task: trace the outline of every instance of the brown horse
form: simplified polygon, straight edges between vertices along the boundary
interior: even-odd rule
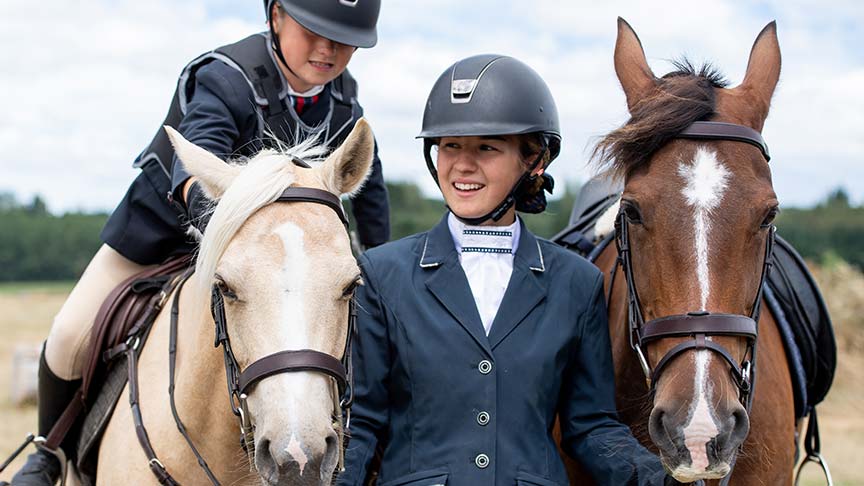
[[[791,381],[779,331],[767,309],[758,314],[765,260],[778,206],[766,154],[751,143],[729,140],[681,139],[681,132],[696,121],[713,121],[740,125],[761,132],[780,71],[780,54],[774,22],[764,28],[754,43],[743,83],[731,90],[716,71],[707,66],[697,71],[687,62],[678,63],[679,70],[657,79],[649,68],[640,41],[629,24],[619,18],[614,60],[617,75],[626,95],[631,120],[601,140],[594,154],[625,182],[617,225],[626,227],[626,241],[608,245],[595,261],[606,277],[619,415],[650,450],[658,452],[666,469],[682,483],[702,479],[714,485],[730,474],[729,485],[791,485],[795,458],[795,425]],[[645,367],[631,344],[632,319],[647,323],[666,316],[697,317],[708,313],[734,315],[728,322],[758,318],[757,365],[745,333],[712,333],[710,319],[699,345],[687,346],[700,336],[665,335],[644,344]],[[751,360],[756,378],[750,414],[741,375],[748,375]],[[619,262],[619,246],[629,245],[629,277]],[[587,483],[576,464],[569,463],[573,485]],[[628,317],[628,308],[639,315]]]

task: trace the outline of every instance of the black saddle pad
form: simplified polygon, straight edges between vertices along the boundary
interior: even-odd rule
[[[800,405],[796,402],[796,416],[806,415],[810,409],[824,399],[832,383],[836,366],[837,352],[831,319],[820,291],[808,268],[799,254],[788,242],[777,236],[774,248],[774,264],[769,274],[767,283],[791,331],[797,348],[804,373],[806,398]]]

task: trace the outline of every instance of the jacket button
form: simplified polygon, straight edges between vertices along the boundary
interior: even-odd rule
[[[485,454],[480,453],[476,456],[474,461],[476,466],[481,469],[488,467],[490,461],[489,457]]]
[[[477,416],[477,422],[479,425],[484,426],[488,424],[490,420],[490,416],[488,412],[484,411],[481,411]]]
[[[485,360],[480,361],[478,365],[478,369],[480,373],[486,375],[490,373],[492,369],[492,365],[491,361],[487,360],[483,359]]]

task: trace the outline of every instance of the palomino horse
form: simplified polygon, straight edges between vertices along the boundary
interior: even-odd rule
[[[343,145],[323,162],[307,169],[299,160],[323,156],[323,149],[308,143],[283,151],[266,150],[242,165],[228,164],[169,130],[177,154],[192,175],[200,179],[207,194],[218,201],[200,246],[195,272],[179,296],[180,315],[177,342],[175,403],[192,443],[209,466],[214,478],[210,480],[173,420],[168,397],[169,311],[162,311],[139,358],[140,408],[152,447],[167,471],[181,484],[329,485],[341,459],[341,417],[339,392],[334,379],[316,370],[266,375],[248,388],[245,407],[254,434],[245,453],[238,435],[238,422],[226,386],[226,365],[222,350],[214,347],[214,318],[211,314],[211,290],[215,285],[224,302],[224,321],[239,371],[264,358],[290,350],[312,350],[329,355],[337,364],[345,349],[350,301],[361,274],[352,253],[337,196],[358,190],[371,167],[374,140],[368,124],[361,119]],[[121,399],[114,412],[100,446],[97,478],[101,484],[158,484],[143,450],[136,442],[132,413]],[[327,191],[333,204],[277,201],[289,185]]]
[[[758,312],[778,201],[773,190],[767,152],[760,135],[780,72],[780,54],[774,22],[764,28],[754,43],[743,82],[731,90],[711,67],[696,71],[686,62],[678,64],[679,70],[656,79],[649,67],[639,40],[630,26],[620,18],[614,58],[616,72],[626,96],[631,120],[601,140],[595,152],[625,183],[617,220],[618,242],[607,246],[595,261],[606,277],[619,414],[648,448],[658,452],[667,471],[682,483],[704,480],[709,484],[756,485],[791,484],[795,458],[795,427],[791,381],[779,331],[768,311]],[[685,133],[697,120],[737,125],[696,124],[720,132],[693,139]],[[575,467],[571,468],[573,484],[585,484]],[[749,394],[750,374],[755,375],[753,395]]]

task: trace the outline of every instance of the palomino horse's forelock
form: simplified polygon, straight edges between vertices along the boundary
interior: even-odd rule
[[[316,145],[316,139],[307,139],[295,147],[287,148],[280,145],[280,150],[265,150],[251,159],[239,161],[245,165],[244,169],[215,205],[206,233],[200,243],[196,267],[196,273],[207,278],[201,278],[196,294],[201,303],[209,300],[210,291],[209,284],[215,272],[216,265],[233,237],[250,216],[260,209],[276,200],[285,188],[294,183],[296,166],[292,159],[296,158],[306,161],[320,162],[322,156],[326,153],[326,149]]]

